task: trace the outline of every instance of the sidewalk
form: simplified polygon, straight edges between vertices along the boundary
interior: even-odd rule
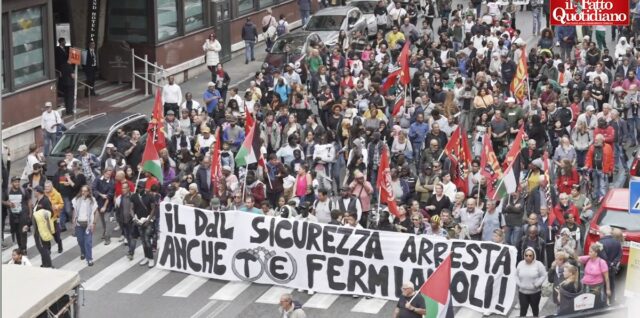
[[[267,54],[265,50],[266,46],[264,42],[261,42],[255,46],[255,61],[245,64],[244,55],[244,49],[233,53],[231,60],[223,64],[226,72],[228,73],[231,79],[230,87],[237,87],[241,90],[246,89],[251,81],[254,77],[256,72],[260,70]],[[191,78],[184,82],[179,84],[182,90],[183,95],[190,91],[196,100],[202,104],[202,95],[207,87],[207,83],[211,80],[209,72],[205,72]],[[125,108],[106,106],[100,108],[100,112],[125,112],[151,114],[153,107],[155,90],[151,89],[152,93],[148,98],[143,100],[131,107]],[[20,176],[23,172],[26,161],[26,157],[12,158],[11,176]],[[67,126],[73,125],[73,121],[67,121]],[[78,120],[84,119],[80,116]]]

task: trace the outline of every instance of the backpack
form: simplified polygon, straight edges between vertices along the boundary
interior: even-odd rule
[[[279,36],[281,36],[285,34],[286,32],[286,27],[284,23],[280,22],[276,28],[276,34]]]

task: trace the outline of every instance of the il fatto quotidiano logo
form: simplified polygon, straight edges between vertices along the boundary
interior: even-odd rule
[[[589,25],[613,25],[620,26],[629,25],[630,21],[630,9],[628,0],[550,0],[550,16],[551,24],[555,26],[568,25],[578,26]]]

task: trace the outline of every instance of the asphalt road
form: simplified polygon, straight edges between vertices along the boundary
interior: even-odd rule
[[[54,267],[79,271],[85,287],[84,302],[81,312],[83,316],[96,318],[105,317],[222,317],[226,318],[241,317],[278,317],[277,302],[281,293],[290,291],[283,288],[256,284],[250,285],[198,278],[179,273],[138,266],[135,260],[130,262],[125,257],[125,249],[115,238],[108,247],[98,241],[100,236],[94,237],[94,252],[95,266],[87,267],[85,262],[79,261],[79,250],[75,239],[64,232],[65,251],[61,254],[54,252]],[[395,302],[372,299],[357,299],[345,296],[314,295],[293,291],[294,298],[304,304],[308,317],[391,317]],[[264,45],[256,46],[257,61],[245,66],[242,55],[225,64],[235,86],[245,89],[253,75],[260,67],[265,56]],[[517,18],[518,25],[529,45],[537,42],[532,36],[532,20],[530,12],[519,12]],[[183,92],[192,91],[197,98],[206,88],[209,75],[201,75],[181,84]],[[133,112],[150,113],[153,105],[151,98],[129,110]],[[456,308],[456,317],[481,317],[483,314],[462,308]],[[541,315],[553,314],[556,308],[547,298],[543,298],[544,304]],[[29,256],[38,266],[40,257],[30,241]],[[622,296],[624,276],[619,276],[616,281],[616,291]],[[622,313],[602,315],[602,317],[625,317]],[[136,261],[142,258],[142,252],[140,246],[136,251]],[[513,318],[518,310],[513,310],[509,316]],[[439,19],[435,20],[434,27],[439,26]],[[3,253],[3,263],[6,259],[6,249]],[[625,298],[619,297],[621,303],[625,303]],[[456,0],[454,4],[463,2]]]

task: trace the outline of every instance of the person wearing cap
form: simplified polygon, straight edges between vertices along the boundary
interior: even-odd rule
[[[297,85],[302,85],[301,79],[299,74],[295,71],[296,67],[293,63],[288,63],[285,67],[285,72],[283,75],[283,77],[288,84],[290,85],[299,84]]]
[[[589,105],[587,106],[586,107],[585,112],[579,115],[576,121],[576,125],[577,125],[581,122],[583,122],[589,131],[593,132],[597,126],[597,120],[595,114],[594,116],[595,108],[593,105]]]
[[[64,123],[60,115],[57,111],[53,110],[53,105],[51,102],[47,101],[44,106],[45,106],[45,110],[41,116],[41,122],[40,126],[43,132],[44,146],[44,154],[48,156],[50,152],[56,144],[58,140],[58,130]]]
[[[219,104],[222,100],[220,92],[217,88],[215,82],[210,82],[207,84],[207,88],[203,94],[203,100],[206,107],[206,111],[211,117],[215,117],[216,112]]]
[[[87,180],[87,183],[91,184],[95,180],[96,176],[96,170],[99,170],[101,163],[98,159],[97,156],[89,152],[88,151],[88,147],[83,144],[78,147],[79,157],[84,174]]]
[[[208,126],[204,125],[199,129],[201,133],[196,136],[196,140],[194,148],[196,152],[202,156],[207,155],[210,151],[211,147],[215,144],[216,140],[214,136],[211,135],[211,130]]]
[[[180,128],[180,124],[176,117],[178,110],[173,111],[175,110],[171,109],[173,110],[168,110],[166,116],[164,126],[166,139],[170,140],[174,135],[177,135]]]
[[[182,91],[179,85],[175,84],[174,76],[168,76],[168,83],[163,86],[162,95],[162,99],[164,103],[164,116],[167,116],[167,112],[172,109],[175,113],[179,111],[179,106],[182,102]]]
[[[564,227],[560,231],[560,236],[555,240],[554,249],[556,253],[560,251],[566,253],[569,257],[574,258],[576,257],[577,246],[577,242],[572,236],[571,229]]]
[[[245,138],[245,129],[241,128],[237,125],[237,118],[233,116],[229,115],[226,118],[227,123],[229,124],[224,130],[222,136],[222,141],[231,145],[230,149],[233,153],[237,153],[241,146]]]
[[[30,210],[31,212],[31,201],[30,203],[31,194],[20,186],[20,178],[16,176],[11,178],[11,185],[7,191],[3,191],[2,203],[3,207],[7,209],[9,213],[10,230],[13,242],[17,243],[19,250],[26,254],[27,248],[27,234],[28,228],[31,223]]]

